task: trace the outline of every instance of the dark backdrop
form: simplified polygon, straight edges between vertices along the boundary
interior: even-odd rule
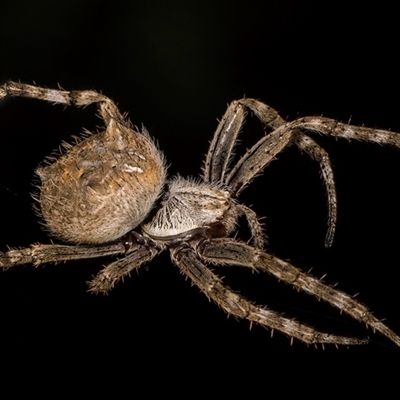
[[[399,131],[398,94],[400,90],[396,10],[377,5],[353,8],[351,2],[342,7],[335,2],[289,1],[136,1],[116,2],[86,1],[30,2],[21,0],[0,5],[0,83],[9,79],[51,87],[99,90],[116,101],[136,125],[144,124],[166,154],[170,174],[197,176],[219,118],[230,101],[244,96],[257,98],[277,109],[284,118],[321,114],[345,122]],[[324,351],[295,342],[276,332],[272,340],[268,331],[227,316],[179,274],[165,253],[114,289],[107,298],[86,293],[86,283],[108,260],[88,260],[36,268],[31,266],[19,267],[0,274],[0,326],[3,364],[21,374],[21,381],[37,370],[37,384],[44,387],[49,375],[71,383],[84,380],[92,387],[123,387],[135,393],[150,379],[175,392],[188,389],[182,382],[188,381],[192,391],[211,390],[210,381],[225,390],[245,390],[268,394],[282,378],[289,382],[283,390],[316,390],[315,381],[331,392],[340,382],[349,382],[348,389],[359,390],[375,381],[383,389],[393,380],[392,368],[400,354],[393,344],[326,305],[267,276],[229,268],[220,271],[228,284],[252,299],[319,328],[346,335],[371,338],[370,345],[348,349],[329,346]],[[400,151],[392,148],[316,137],[332,157],[338,192],[338,227],[333,247],[325,250],[326,198],[317,165],[293,147],[285,150],[239,198],[264,217],[269,240],[268,250],[319,277],[328,272],[327,281],[352,294],[360,293],[358,297],[400,334],[398,276],[398,226],[400,222],[398,182]],[[8,99],[0,103],[0,147],[1,249],[50,240],[41,228],[31,208],[32,175],[37,164],[55,148],[86,128],[93,131],[100,122],[93,107],[75,110],[24,99]],[[259,122],[252,120],[243,132],[238,154],[263,135]],[[362,383],[354,379],[359,372],[363,377]],[[88,377],[91,369],[96,374],[92,381]]]

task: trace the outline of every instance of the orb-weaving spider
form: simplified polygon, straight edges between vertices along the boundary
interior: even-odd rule
[[[68,260],[99,257],[109,255],[124,255],[106,267],[89,283],[91,292],[107,292],[122,278],[167,248],[175,265],[204,293],[228,313],[282,332],[307,343],[364,344],[367,340],[344,337],[318,331],[264,307],[256,306],[224,285],[221,279],[208,268],[207,264],[241,266],[268,272],[295,287],[324,300],[381,333],[400,346],[400,338],[354,298],[301,271],[289,263],[265,252],[263,231],[256,215],[251,209],[237,202],[236,198],[246,185],[285,147],[292,143],[319,162],[328,194],[329,224],[326,245],[331,245],[336,221],[336,195],[332,170],[327,153],[304,132],[311,131],[330,136],[394,145],[400,148],[400,135],[392,132],[348,125],[324,117],[308,117],[286,122],[270,107],[256,100],[245,98],[231,103],[219,124],[206,157],[202,181],[177,177],[167,181],[164,157],[145,130],[139,132],[119,111],[114,102],[107,97],[94,91],[73,91],[55,90],[19,83],[9,82],[0,87],[0,99],[9,96],[27,97],[66,105],[83,106],[96,103],[106,126],[104,132],[87,135],[74,145],[64,145],[64,154],[49,159],[35,171],[42,182],[36,199],[46,226],[52,235],[71,244],[36,244],[24,249],[13,249],[0,254],[0,267],[7,268],[27,263],[38,264]],[[233,150],[247,110],[251,110],[262,122],[269,132],[232,166]],[[248,245],[233,238],[236,222],[241,214],[246,218],[252,235]],[[149,217],[150,209],[158,207],[153,217]]]

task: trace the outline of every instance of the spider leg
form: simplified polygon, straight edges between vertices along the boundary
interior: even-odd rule
[[[270,273],[280,280],[284,281],[310,294],[322,299],[361,322],[380,332],[400,347],[400,338],[396,334],[373,315],[364,305],[345,293],[323,283],[319,280],[309,275],[304,273],[292,265],[271,255],[249,246],[243,243],[237,242],[231,239],[212,239],[214,240],[201,242],[197,250],[200,257],[207,262],[222,265],[236,265],[260,269]]]
[[[263,231],[262,225],[260,223],[255,212],[249,208],[241,204],[237,204],[236,207],[246,218],[252,235],[251,240],[255,247],[262,250],[266,241],[266,237]]]
[[[33,245],[27,248],[19,249],[12,249],[5,252],[0,252],[0,268],[8,268],[19,265],[28,264],[30,263],[36,266],[46,263],[72,260],[77,259],[94,258],[106,256],[110,255],[123,254],[127,253],[127,247],[122,242],[108,244],[95,246],[81,246],[57,245],[53,244],[47,245],[39,244]],[[128,252],[133,250],[129,249]]]
[[[108,126],[113,120],[123,123],[124,119],[114,102],[107,97],[95,91],[88,90],[76,91],[68,91],[45,88],[27,84],[10,81],[0,86],[0,99],[1,99],[7,96],[31,98],[59,104],[64,104],[70,106],[85,106],[93,103],[97,103],[102,117]]]
[[[304,118],[300,118],[290,123],[289,125],[294,128],[298,128],[302,130],[306,130],[329,136],[344,138],[350,140],[355,140],[373,142],[382,145],[392,145],[400,148],[400,135],[389,131],[363,127],[354,126],[342,123],[332,119],[321,117],[306,117]]]
[[[223,178],[226,172],[238,134],[243,124],[245,116],[245,112],[244,107],[236,102],[232,102],[228,107],[217,128],[210,145],[205,161],[203,172],[203,178],[205,182],[218,182],[222,183]]]
[[[96,293],[105,293],[112,289],[117,282],[130,274],[130,272],[139,267],[144,263],[150,260],[158,254],[161,251],[155,247],[143,245],[136,249],[125,257],[111,263],[98,273],[94,279],[89,282],[89,291]]]
[[[328,230],[326,236],[325,243],[326,247],[330,247],[332,243],[336,226],[337,212],[337,204],[335,187],[332,168],[328,154],[313,140],[296,129],[292,129],[287,123],[261,139],[251,148],[247,152],[238,162],[226,178],[224,183],[233,189],[234,192],[237,196],[253,178],[264,169],[267,164],[275,158],[278,153],[279,153],[293,141],[298,147],[319,163],[326,188],[328,197]]]
[[[330,136],[345,138],[349,140],[355,140],[372,142],[383,145],[392,145],[400,148],[400,134],[388,131],[362,127],[358,127],[341,123],[335,120],[321,117],[304,117],[289,124],[294,127]],[[326,187],[329,208],[328,217],[328,229],[325,240],[325,246],[329,248],[332,244],[336,225],[337,213],[337,205],[336,192],[334,178],[329,156],[318,144],[305,134],[296,134],[294,140],[298,147],[319,163]]]
[[[281,151],[288,145],[293,142],[313,159],[319,162],[328,195],[328,230],[325,241],[326,247],[330,247],[334,236],[337,214],[336,194],[332,169],[328,154],[314,141],[297,130],[288,128],[285,120],[279,116],[277,111],[265,104],[254,99],[244,98],[230,104],[219,124],[209,148],[204,167],[204,181],[209,182],[219,182],[229,186],[237,196],[251,180]],[[228,175],[228,169],[239,132],[244,122],[246,114],[245,108],[250,109],[264,124],[273,131],[259,141],[242,157]]]
[[[275,129],[284,124],[285,122],[274,109],[256,100],[244,98],[238,101],[234,101],[229,105],[227,110],[221,120],[219,124],[212,140],[206,157],[204,169],[204,180],[207,182],[218,182],[223,183],[224,177],[227,173],[227,169],[231,160],[239,132],[243,124],[246,115],[245,108],[251,109],[262,121],[266,125],[272,129]]]
[[[235,195],[238,195],[243,188],[254,178],[257,173],[261,172],[268,163],[274,159],[276,155],[282,151],[292,140],[293,133],[292,129],[287,129],[287,125],[284,125],[262,138],[243,155],[228,175],[224,177],[224,184],[230,187]]]
[[[299,149],[304,151],[306,153],[313,159],[319,163],[323,179],[325,183],[328,200],[328,228],[325,239],[325,247],[331,247],[335,233],[337,217],[337,203],[335,183],[332,167],[328,153],[313,140],[309,136],[302,134],[295,135],[294,141]]]
[[[329,343],[347,345],[364,344],[368,341],[338,336],[333,335],[317,331],[314,329],[291,319],[286,318],[276,312],[269,310],[264,307],[259,307],[253,304],[240,295],[235,293],[223,284],[220,278],[217,276],[200,261],[193,249],[184,245],[171,249],[171,255],[173,260],[180,269],[182,273],[189,277],[195,285],[197,285],[201,291],[229,314],[258,323],[270,329],[275,329],[309,344],[320,343]]]
[[[330,228],[334,231],[334,224],[336,217],[336,195],[333,177],[333,173],[328,154],[314,141],[310,138],[302,133],[297,129],[293,129],[289,124],[285,124],[261,139],[251,148],[247,152],[237,163],[225,179],[224,183],[230,187],[236,195],[259,173],[263,170],[268,163],[288,145],[293,142],[315,160],[319,162],[328,193],[330,216],[329,220],[333,228]]]

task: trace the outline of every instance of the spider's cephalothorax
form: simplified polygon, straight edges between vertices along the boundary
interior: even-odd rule
[[[179,241],[200,233],[214,232],[215,237],[216,227],[220,228],[220,235],[225,236],[233,230],[238,214],[238,207],[232,199],[230,193],[226,190],[214,185],[185,179],[178,177],[170,182],[168,189],[168,193],[160,208],[153,219],[143,226],[142,228],[145,235],[162,242]]]
[[[29,248],[10,250],[0,254],[0,267],[6,268],[27,263],[39,264],[58,261],[116,255],[124,256],[105,267],[89,284],[92,292],[107,292],[119,280],[168,247],[173,261],[194,284],[228,313],[279,331],[308,343],[361,344],[368,340],[344,337],[321,332],[266,308],[255,305],[223,284],[221,279],[208,268],[207,264],[241,266],[266,271],[297,288],[324,300],[381,333],[400,346],[400,337],[380,321],[363,305],[350,296],[301,271],[292,265],[265,252],[263,231],[255,212],[236,201],[238,194],[279,152],[292,142],[319,163],[328,194],[329,221],[326,245],[332,244],[336,220],[336,193],[331,165],[328,154],[305,133],[311,131],[330,136],[394,145],[400,148],[400,135],[391,132],[347,125],[324,117],[308,117],[286,122],[271,107],[252,99],[242,99],[231,103],[219,124],[206,157],[202,180],[175,178],[166,184],[166,168],[163,156],[145,130],[139,133],[124,117],[109,98],[94,91],[73,91],[53,90],[20,83],[9,82],[0,87],[0,99],[9,96],[27,97],[68,105],[81,106],[96,103],[106,126],[103,132],[87,136],[74,146],[65,145],[66,152],[58,158],[49,160],[36,171],[41,181],[40,191],[36,198],[46,226],[53,235],[75,245],[33,245]],[[251,110],[262,122],[268,131],[234,166],[230,165],[238,134],[244,122],[246,110]],[[232,238],[239,215],[246,216],[252,236],[249,245]],[[153,217],[148,214],[156,204],[158,208]]]

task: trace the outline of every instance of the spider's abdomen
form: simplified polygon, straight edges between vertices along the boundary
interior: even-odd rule
[[[112,130],[90,136],[73,147],[70,147],[66,153],[50,165],[38,168],[37,172],[42,182],[39,199],[41,212],[48,228],[55,235],[65,240],[77,243],[89,243],[96,244],[116,240],[141,223],[149,212],[160,193],[164,183],[166,171],[162,154],[158,150],[146,132],[142,134],[120,124],[116,124]]]

